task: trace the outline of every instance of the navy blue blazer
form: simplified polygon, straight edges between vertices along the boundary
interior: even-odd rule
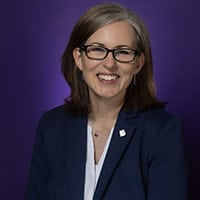
[[[111,141],[99,179],[94,196],[94,200],[187,200],[187,167],[184,150],[181,124],[178,119],[165,111],[161,109],[153,109],[145,112],[126,112],[121,110],[118,117]],[[87,133],[87,117],[79,117],[68,114],[64,111],[64,107],[60,106],[45,113],[40,122],[33,151],[31,169],[26,198],[28,200],[82,200],[84,193],[84,181],[86,157]],[[120,137],[119,130],[123,130],[127,133],[124,137]]]

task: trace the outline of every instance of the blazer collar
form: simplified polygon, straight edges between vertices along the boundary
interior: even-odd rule
[[[131,112],[126,112],[122,110],[119,114],[118,119],[115,126],[113,134],[107,154],[103,165],[101,173],[99,178],[94,196],[94,200],[101,199],[103,199],[103,195],[115,170],[119,162],[123,156],[128,146],[130,141],[133,139],[134,135],[137,125],[137,117],[138,113],[137,111]]]

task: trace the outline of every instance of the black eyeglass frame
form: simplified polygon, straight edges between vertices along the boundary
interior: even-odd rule
[[[118,62],[123,63],[130,63],[134,61],[137,56],[141,54],[141,52],[135,49],[129,48],[118,48],[110,49],[102,46],[88,45],[81,45],[83,46],[79,46],[79,49],[82,51],[84,51],[87,57],[92,60],[103,60],[107,57],[110,52],[111,52],[114,59],[115,60]],[[119,60],[115,57],[115,53],[118,49],[119,50],[121,49],[130,50],[134,52],[134,56],[132,60],[128,61],[123,61]],[[88,55],[87,48],[92,46],[97,47],[107,50],[106,51],[106,53],[104,57],[102,58],[93,58],[89,56]]]

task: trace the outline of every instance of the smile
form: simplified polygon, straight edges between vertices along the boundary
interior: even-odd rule
[[[115,79],[119,78],[119,76],[115,74],[110,75],[112,74],[108,75],[109,74],[98,74],[98,76],[97,74],[98,78],[102,79],[100,80],[110,81],[117,80]]]

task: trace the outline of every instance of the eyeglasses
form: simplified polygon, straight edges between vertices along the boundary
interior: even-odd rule
[[[94,45],[85,45],[80,47],[80,50],[84,51],[86,55],[89,59],[96,60],[103,60],[108,56],[109,52],[112,52],[112,55],[115,60],[122,63],[128,63],[133,61],[139,53],[137,50],[125,47],[117,48],[113,49],[109,49],[105,47]]]

